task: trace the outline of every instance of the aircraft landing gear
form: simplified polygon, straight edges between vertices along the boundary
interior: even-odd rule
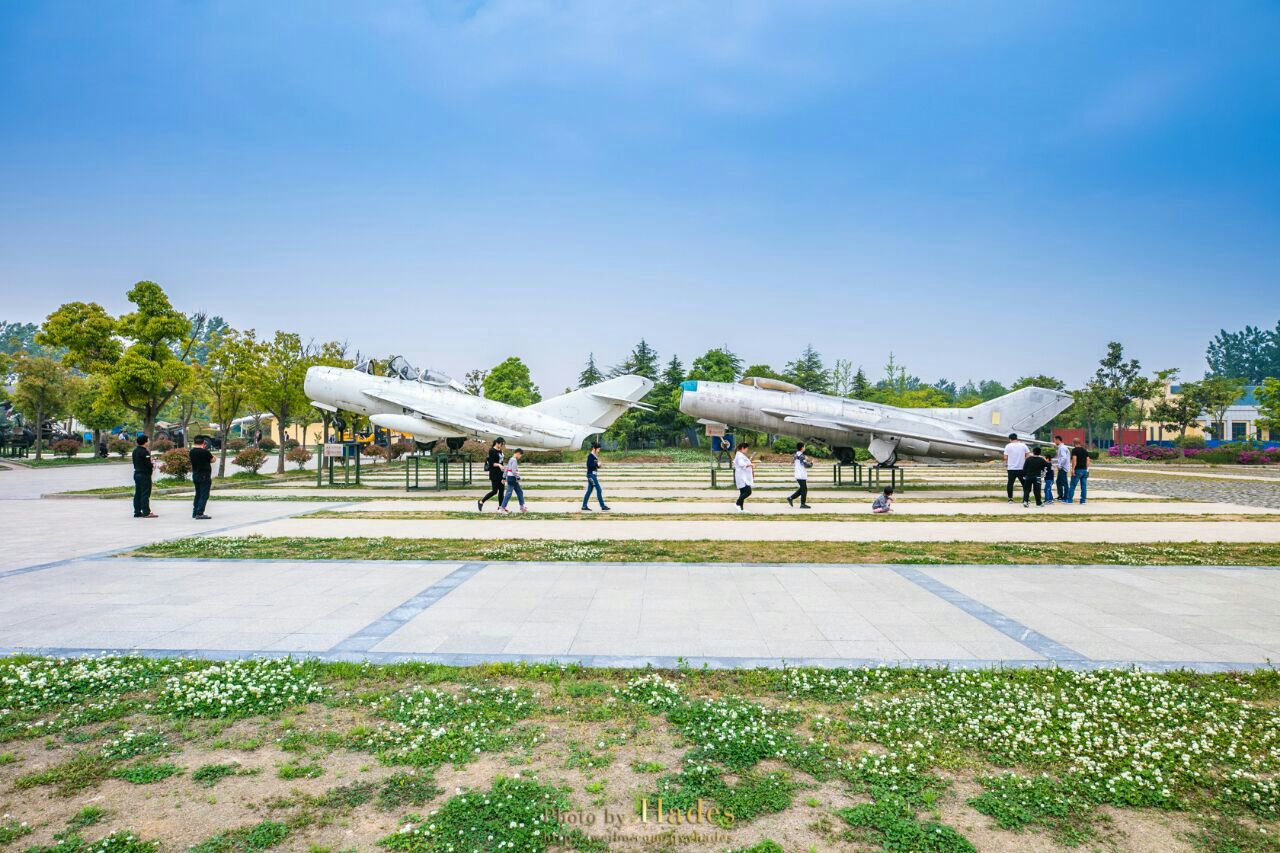
[[[833,447],[832,450],[834,456],[841,465],[850,465],[855,464],[856,460],[855,451],[853,447]]]
[[[880,468],[896,468],[897,454],[895,450],[888,458],[882,461],[879,461],[875,467]]]
[[[446,445],[450,451],[455,452],[461,450],[466,440],[464,437],[450,437],[445,439]]]

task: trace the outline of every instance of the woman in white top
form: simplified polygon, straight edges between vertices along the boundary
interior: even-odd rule
[[[754,479],[754,464],[746,451],[750,449],[750,444],[745,442],[738,446],[733,462],[735,484],[739,490],[739,495],[736,504],[740,510],[744,510],[745,500],[752,494]]]

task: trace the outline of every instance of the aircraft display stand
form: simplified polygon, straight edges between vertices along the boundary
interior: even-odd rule
[[[866,477],[867,490],[873,492],[878,491],[884,486],[893,486],[896,492],[902,490],[905,485],[905,470],[895,465],[886,467],[872,466],[867,466]],[[888,472],[888,483],[883,482],[883,475]]]
[[[848,485],[854,487],[865,485],[864,470],[868,467],[856,462],[844,464],[837,462],[833,467],[833,482],[836,489]],[[846,476],[846,468],[852,472],[852,478]]]
[[[422,490],[434,490],[439,491],[470,486],[473,480],[473,463],[468,457],[443,454],[426,456],[415,454],[405,458],[405,491]],[[432,485],[422,485],[421,480],[421,464],[424,459],[434,460],[434,481]]]
[[[352,476],[354,472],[354,485],[361,485],[361,455],[355,442],[325,443],[318,446],[319,463],[317,467],[317,487],[325,486],[325,473],[327,469],[327,481],[329,486],[335,485],[335,468],[339,462],[342,470],[342,485],[352,485]],[[354,466],[350,463],[354,458]]]

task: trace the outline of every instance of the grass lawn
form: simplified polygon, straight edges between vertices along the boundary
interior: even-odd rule
[[[406,520],[486,520],[499,523],[515,520],[547,519],[657,521],[724,521],[747,522],[763,520],[850,522],[872,523],[935,522],[973,523],[1004,522],[1050,523],[1059,522],[1165,522],[1193,520],[1197,522],[1251,522],[1280,520],[1280,512],[1265,514],[1212,514],[1180,515],[1175,512],[1125,515],[1086,513],[1054,514],[1054,510],[1028,510],[1021,514],[997,515],[988,513],[876,515],[869,513],[869,505],[866,514],[803,512],[777,507],[763,513],[757,506],[749,513],[609,513],[594,511],[587,513],[561,512],[539,513],[535,507],[528,513],[497,514],[462,511],[404,510],[356,511],[334,511],[324,510],[309,514],[308,518],[328,518]]]
[[[872,564],[1203,565],[1280,565],[1280,543],[1163,543],[1141,544],[1079,543],[721,541],[600,540],[576,541],[540,540],[498,543],[463,539],[431,539],[280,537],[196,537],[150,545],[131,552],[130,556],[265,559],[527,560],[546,561],[652,562],[710,562]]]
[[[129,458],[112,456],[107,458],[87,455],[76,456],[71,458],[50,455],[38,460],[33,456],[25,458],[17,458],[10,461],[33,468],[40,468],[61,467],[90,464],[110,464],[131,462]]]
[[[614,671],[555,665],[494,665],[469,669],[430,665],[317,664],[285,660],[220,663],[120,658],[65,660],[15,658],[0,663],[0,789],[6,793],[0,843],[28,850],[358,851],[541,850],[929,851],[1105,849],[1127,851],[1277,851],[1280,756],[1276,741],[1280,677],[1273,670],[1248,674],[882,669],[862,670]]]

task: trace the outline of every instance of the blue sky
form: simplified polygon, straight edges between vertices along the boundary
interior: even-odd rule
[[[1091,373],[1108,340],[1119,339],[1146,365],[1202,372],[1204,346],[1216,330],[1280,320],[1280,6],[1273,2],[966,2],[535,2],[30,2],[0,3],[0,283],[4,320],[39,320],[64,300],[93,298],[118,311],[133,280],[160,281],[180,307],[218,312],[238,327],[287,328],[460,373],[520,354],[545,391],[571,384],[589,351],[612,364],[642,335],[661,352],[689,359],[714,344],[779,367],[807,344],[880,373],[889,351],[926,380],[1050,373],[1077,384]]]

